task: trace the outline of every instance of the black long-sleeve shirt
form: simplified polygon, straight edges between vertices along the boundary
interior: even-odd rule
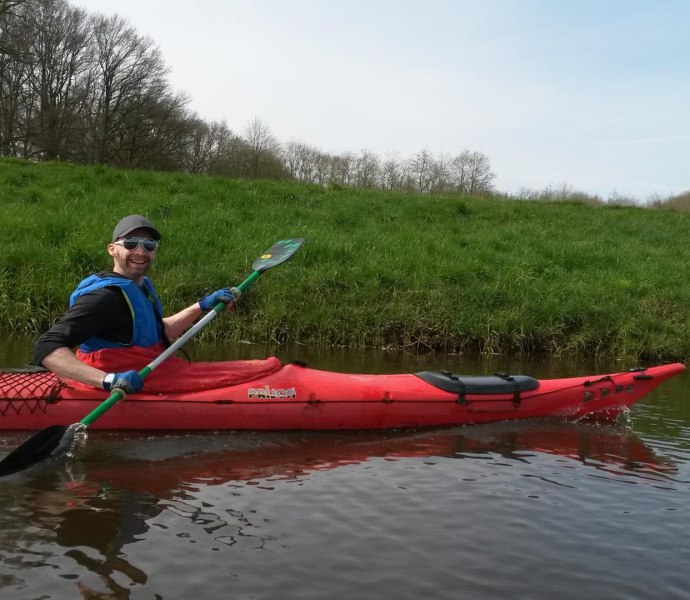
[[[40,366],[47,355],[60,347],[75,348],[94,335],[112,342],[127,345],[132,343],[133,335],[133,318],[123,290],[115,285],[98,289],[79,297],[65,315],[60,318],[48,331],[41,335],[34,348],[33,363]],[[105,276],[119,276],[111,271],[98,274]]]

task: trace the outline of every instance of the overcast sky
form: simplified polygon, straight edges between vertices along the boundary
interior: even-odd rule
[[[496,189],[505,192],[565,185],[607,198],[614,192],[644,200],[655,194],[670,195],[690,190],[690,2],[683,0],[195,0],[70,0],[90,13],[118,14],[158,45],[170,70],[171,88],[188,93],[191,109],[206,121],[223,120],[239,135],[258,116],[281,142],[296,140],[332,153],[368,151],[408,159],[424,148],[437,156],[470,150],[485,153],[497,175]]]

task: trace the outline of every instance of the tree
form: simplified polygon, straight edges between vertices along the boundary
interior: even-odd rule
[[[93,53],[95,58],[90,98],[89,124],[87,140],[88,146],[87,162],[118,164],[129,164],[128,157],[132,149],[125,146],[136,142],[136,130],[146,117],[146,111],[156,106],[156,100],[165,96],[168,91],[166,78],[167,70],[158,49],[149,38],[139,36],[127,21],[117,16],[108,17],[99,15],[93,18]]]
[[[427,149],[422,149],[410,163],[410,170],[415,182],[416,190],[420,193],[429,193],[431,190],[432,176],[432,167],[433,157]]]
[[[382,189],[390,190],[401,189],[403,176],[401,166],[396,156],[392,155],[389,155],[382,164],[381,169],[380,181]]]
[[[82,91],[80,85],[85,72],[88,29],[85,11],[70,7],[66,0],[37,0],[21,5],[26,11],[22,16],[22,37],[29,36],[22,46],[23,53],[16,61],[26,67],[26,79],[21,91],[24,101],[23,106],[27,153],[45,159],[69,159],[79,137],[77,126],[82,106]]]
[[[455,191],[466,194],[477,194],[490,193],[493,188],[492,182],[496,175],[491,171],[488,157],[478,152],[464,151],[449,161],[449,170],[453,187]]]
[[[28,61],[30,40],[33,36],[25,21],[24,14],[26,1],[11,2],[7,0],[0,0],[0,155],[10,156],[21,154],[22,140],[26,140],[26,113],[28,109],[26,105],[28,83],[32,64]]]
[[[233,135],[225,121],[208,123],[193,115],[190,119],[189,131],[185,141],[184,156],[184,169],[191,173],[213,173],[217,172],[218,165]]]
[[[380,165],[378,156],[370,151],[362,150],[355,160],[354,171],[354,186],[360,188],[373,188],[378,186],[380,171]]]
[[[326,165],[325,179],[324,183],[346,187],[352,185],[353,177],[353,166],[355,161],[354,156],[350,153],[346,153],[342,155],[327,155],[326,160]]]
[[[185,95],[162,90],[161,94],[155,95],[149,90],[139,105],[139,110],[131,113],[125,124],[121,138],[119,158],[123,164],[140,168],[149,168],[161,170],[180,170],[184,168],[184,145],[192,127],[192,120],[188,118],[186,110],[187,99]]]
[[[20,17],[20,13],[17,9],[30,0],[0,0],[0,57],[3,55],[9,55],[11,56],[15,54],[15,49],[13,41],[13,23]]]
[[[429,174],[429,192],[435,194],[443,193],[449,187],[449,172],[447,166],[447,161],[442,155],[440,158],[431,160]]]
[[[254,178],[262,178],[278,175],[278,171],[284,171],[284,166],[280,159],[280,145],[271,132],[269,127],[263,123],[261,119],[257,117],[248,124],[245,130],[245,139],[247,146],[247,155],[246,159],[247,169],[247,176]]]
[[[309,183],[319,183],[319,161],[321,153],[315,148],[311,147],[306,144],[292,140],[287,143],[283,151],[283,157],[289,177],[298,181]]]

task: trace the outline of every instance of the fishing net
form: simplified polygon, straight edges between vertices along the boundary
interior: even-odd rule
[[[27,367],[16,369],[7,369],[0,371],[0,414],[4,415],[11,411],[17,412],[23,409],[35,410],[39,409],[49,403],[58,399],[61,391],[66,385],[53,373],[40,367]]]

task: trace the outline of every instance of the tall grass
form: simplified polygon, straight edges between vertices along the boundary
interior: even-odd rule
[[[278,238],[304,236],[308,243],[292,262],[270,271],[244,298],[234,316],[218,320],[204,335],[220,338],[373,347],[403,347],[413,351],[441,350],[451,352],[580,354],[658,359],[684,358],[690,355],[690,214],[629,206],[599,206],[573,201],[551,203],[450,196],[426,196],[322,187],[282,182],[236,180],[58,164],[0,160],[0,232],[4,254],[0,267],[0,330],[42,331],[65,310],[68,297],[80,278],[112,265],[105,249],[116,220],[134,211],[150,217],[165,236],[152,275],[169,314],[187,305],[212,289],[241,281],[251,272],[251,263]]]

